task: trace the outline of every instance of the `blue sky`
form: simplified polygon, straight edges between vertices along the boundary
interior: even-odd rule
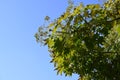
[[[35,32],[37,32],[38,27],[44,23],[44,18],[47,14],[48,15],[53,19],[56,18],[64,12],[67,6],[67,0],[0,0],[0,80],[77,80],[78,76],[76,75],[71,76],[73,77],[58,76],[56,75],[56,71],[54,71],[54,69],[53,64],[49,63],[51,59],[49,55],[49,53],[47,47],[44,46],[40,47],[40,44],[36,43],[34,36]],[[97,0],[75,0],[75,2],[82,2],[84,1],[85,4],[90,3],[95,3]]]

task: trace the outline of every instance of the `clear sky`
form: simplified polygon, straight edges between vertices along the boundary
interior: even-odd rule
[[[76,75],[71,76],[73,77],[58,76],[56,75],[56,71],[54,71],[54,69],[53,64],[49,63],[51,59],[48,52],[47,47],[43,46],[44,47],[40,47],[40,44],[36,43],[36,41],[34,37],[35,32],[37,32],[38,27],[44,23],[44,18],[47,14],[48,15],[53,19],[56,18],[65,11],[65,10],[67,6],[67,0],[0,0],[0,80],[77,80],[78,76]],[[77,2],[84,2],[85,4],[90,3],[94,3],[98,0],[74,0]]]

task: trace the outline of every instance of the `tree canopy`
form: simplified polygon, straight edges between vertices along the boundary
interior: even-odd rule
[[[70,2],[68,7],[64,13],[59,17],[53,21],[50,21],[48,15],[45,19],[50,22],[50,23],[45,26],[43,26],[39,27],[38,31],[35,35],[37,42],[41,42],[42,44],[47,45],[52,59],[51,62],[54,63],[55,70],[57,70],[57,74],[61,74],[63,73],[67,76],[69,75],[76,74],[80,75],[80,80],[120,80],[120,1],[118,0],[107,0],[103,5],[95,4],[89,4],[85,6],[81,3],[76,6]]]

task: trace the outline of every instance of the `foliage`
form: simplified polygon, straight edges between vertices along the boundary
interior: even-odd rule
[[[55,69],[60,74],[64,73],[66,76],[70,75],[70,76],[74,73],[80,75],[80,80],[120,80],[120,29],[120,1],[118,0],[108,0],[101,6],[98,4],[91,4],[84,6],[81,2],[79,6],[75,6],[71,3],[64,13],[58,18],[52,22],[49,21],[49,17],[47,15],[46,19],[50,22],[47,26],[44,26],[40,27],[38,31],[35,35],[37,42],[40,42],[44,44],[44,45],[48,45],[49,51],[52,58],[51,62],[54,63]]]

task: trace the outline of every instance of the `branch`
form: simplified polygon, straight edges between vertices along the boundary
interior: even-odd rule
[[[101,52],[103,51],[99,52],[101,51],[80,51],[78,52],[83,52],[92,53],[90,52],[95,53],[120,53],[118,52],[108,52],[110,51],[106,52]]]
[[[82,15],[79,14],[81,18],[85,21],[85,23],[89,25],[89,23],[85,20],[87,19],[84,19]]]
[[[120,17],[114,19],[112,20],[106,22],[112,22],[116,20],[119,20],[120,18]]]

